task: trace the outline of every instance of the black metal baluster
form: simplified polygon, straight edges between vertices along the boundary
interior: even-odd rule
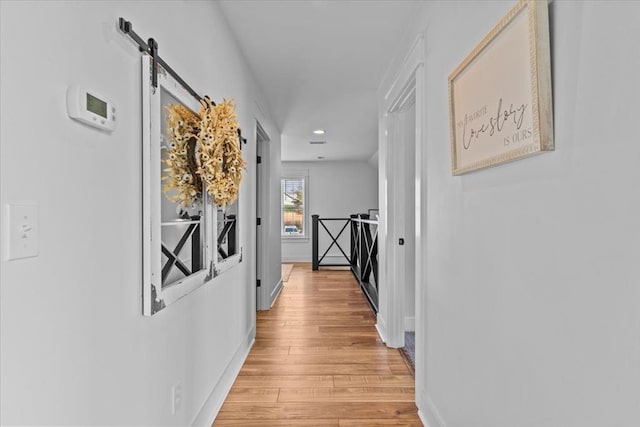
[[[318,225],[319,215],[312,215],[312,270],[317,271],[319,266],[318,257]]]
[[[369,243],[368,240],[368,236],[369,224],[361,222],[361,233],[360,258],[360,262],[361,282],[368,282],[370,270],[367,260]],[[368,220],[370,215],[366,214],[360,214],[359,217],[361,219]]]
[[[350,226],[351,231],[350,238],[350,256],[351,254],[350,261],[352,272],[357,265],[357,255],[358,223],[353,219],[357,219],[357,215],[353,214],[350,217]]]

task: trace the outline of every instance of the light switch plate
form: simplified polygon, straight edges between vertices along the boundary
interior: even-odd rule
[[[6,245],[6,256],[7,260],[15,260],[24,258],[37,257],[39,248],[38,209],[36,202],[20,202],[18,203],[11,203],[6,205],[5,227]]]

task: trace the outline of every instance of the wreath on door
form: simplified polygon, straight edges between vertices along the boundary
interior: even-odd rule
[[[198,166],[198,172],[204,181],[206,190],[216,205],[226,206],[232,203],[237,199],[244,166],[239,144],[238,125],[236,114],[236,108],[232,101],[225,100],[215,106],[209,98],[205,97],[201,102],[200,117],[200,131],[198,135],[199,148],[196,158]]]
[[[201,102],[201,107],[198,115],[179,103],[167,105],[167,133],[170,139],[165,158],[161,161],[166,165],[163,191],[168,200],[177,203],[182,207],[193,207],[202,203],[202,187],[217,206],[226,206],[234,202],[237,198],[245,162],[242,158],[240,148],[236,107],[233,101],[226,100],[216,105],[206,96]]]

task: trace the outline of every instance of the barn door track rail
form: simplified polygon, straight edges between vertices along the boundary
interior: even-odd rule
[[[119,28],[124,34],[128,36],[138,45],[140,52],[143,52],[149,55],[152,59],[153,66],[152,83],[153,87],[157,89],[157,66],[158,64],[177,81],[195,98],[199,101],[205,99],[211,99],[206,95],[202,97],[182,79],[158,54],[158,42],[153,38],[149,38],[146,43],[133,29],[133,24],[120,16],[118,24]],[[238,130],[238,135],[242,142],[246,144],[248,140],[242,136],[240,128]],[[216,105],[214,101],[212,105]]]

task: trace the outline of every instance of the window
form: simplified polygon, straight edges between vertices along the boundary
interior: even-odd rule
[[[238,199],[228,206],[217,208],[217,241],[218,261],[221,262],[238,253],[238,246],[237,248],[238,238],[237,216],[238,208]]]
[[[282,209],[282,225],[281,236],[287,238],[298,238],[307,236],[306,205],[306,177],[300,176],[298,177],[289,177],[281,179]]]

